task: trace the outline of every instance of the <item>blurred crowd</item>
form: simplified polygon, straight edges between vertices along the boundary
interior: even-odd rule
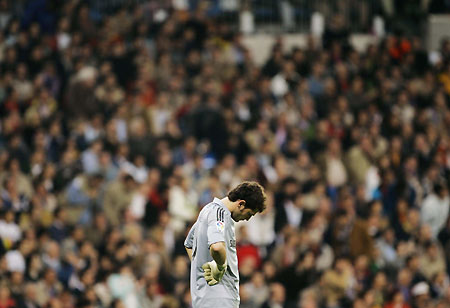
[[[0,2],[0,308],[117,308],[190,307],[189,262],[182,242],[201,207],[245,180],[257,180],[268,190],[268,210],[236,226],[241,285],[241,307],[362,308],[450,308],[450,230],[449,207],[450,151],[450,40],[444,40],[440,50],[430,53],[423,49],[421,38],[391,35],[359,54],[348,43],[348,33],[330,25],[321,41],[311,37],[307,48],[285,51],[282,39],[277,40],[265,65],[255,65],[239,34],[227,25],[206,17],[202,4],[193,12],[181,11],[150,1],[99,14],[84,1],[30,1],[17,17],[6,0]]]

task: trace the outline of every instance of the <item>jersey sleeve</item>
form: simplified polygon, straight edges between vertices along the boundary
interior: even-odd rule
[[[208,215],[208,224],[207,233],[208,243],[208,247],[215,243],[220,242],[225,242],[225,210],[220,207],[216,207],[211,210]]]
[[[197,225],[197,221],[191,228],[184,242],[184,246],[189,249],[191,249],[193,248],[193,244],[195,231]]]

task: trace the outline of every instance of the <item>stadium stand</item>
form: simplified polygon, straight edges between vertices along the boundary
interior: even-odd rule
[[[266,187],[269,199],[266,212],[236,226],[241,285],[241,307],[362,308],[450,308],[450,221],[449,217],[450,151],[450,40],[443,40],[439,50],[431,52],[424,48],[423,37],[388,27],[386,37],[363,52],[353,50],[347,39],[352,31],[339,14],[328,19],[322,41],[284,52],[282,39],[276,41],[264,66],[256,65],[235,26],[209,14],[203,0],[186,10],[175,9],[169,1],[12,1],[0,1],[0,308],[83,308],[117,308],[190,307],[189,262],[182,243],[202,205],[226,194],[230,188],[244,180],[256,180]],[[262,5],[255,10],[259,22],[272,12],[273,1],[253,1]],[[432,1],[433,10],[448,9],[445,1]],[[407,9],[399,18],[412,22]],[[401,5],[418,1],[382,1]],[[371,26],[361,22],[361,30]]]

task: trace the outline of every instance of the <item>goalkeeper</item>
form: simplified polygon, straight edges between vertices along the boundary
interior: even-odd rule
[[[234,308],[239,307],[239,280],[234,223],[241,220],[248,220],[258,212],[262,212],[265,208],[266,195],[262,186],[255,182],[243,182],[229,192],[227,197],[220,199],[216,198],[202,209],[197,220],[191,229],[184,243],[191,262],[190,286],[193,308],[204,308],[217,307]]]

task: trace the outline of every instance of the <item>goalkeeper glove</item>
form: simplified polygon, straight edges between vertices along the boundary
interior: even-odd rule
[[[226,271],[227,267],[227,262],[226,262],[222,265],[218,265],[214,260],[201,265],[204,270],[204,277],[209,285],[212,286],[218,284],[222,279],[222,278]]]

